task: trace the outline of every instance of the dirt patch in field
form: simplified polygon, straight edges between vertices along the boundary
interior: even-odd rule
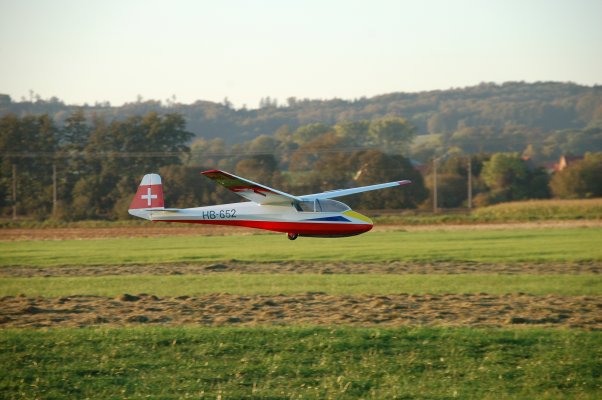
[[[114,238],[137,237],[187,236],[199,235],[202,236],[214,236],[233,235],[256,234],[260,232],[255,230],[245,230],[237,229],[232,227],[207,225],[190,225],[186,224],[174,225],[163,224],[159,225],[150,223],[146,226],[122,227],[82,228],[41,228],[37,229],[9,228],[0,229],[0,241],[45,240],[101,239]]]
[[[66,266],[44,267],[9,266],[0,268],[0,277],[29,277],[40,276],[47,277],[70,276],[140,275],[164,275],[237,273],[244,274],[416,274],[600,274],[602,270],[602,263],[595,261],[573,263],[563,262],[502,264],[504,263],[457,262],[443,262],[429,263],[396,261],[375,263],[333,262],[293,262],[263,263],[243,262],[233,260],[221,263],[188,263],[145,265]]]
[[[321,293],[309,293],[301,295],[249,295],[214,294],[202,296],[159,297],[147,294],[124,294],[115,298],[92,296],[75,296],[54,298],[10,296],[0,299],[0,327],[79,327],[103,325],[115,326],[132,325],[194,325],[211,326],[234,325],[334,325],[369,326],[406,326],[437,325],[483,327],[526,326],[578,328],[596,330],[602,329],[602,296],[536,296],[524,294],[514,294],[498,296],[482,294],[414,295],[403,294],[382,296],[378,295],[337,296]]]
[[[471,223],[453,223],[437,224],[415,225],[391,224],[376,224],[372,231],[405,231],[409,232],[432,231],[474,231],[497,230],[532,229],[574,228],[597,228],[602,227],[602,220],[562,220],[560,221],[513,222]]]
[[[0,241],[41,240],[103,239],[108,238],[139,237],[186,236],[214,236],[237,235],[276,234],[276,233],[254,229],[245,229],[237,227],[193,224],[154,224],[149,222],[147,226],[119,227],[81,228],[0,228]],[[463,224],[412,225],[394,224],[376,224],[373,230],[377,232],[394,231],[405,231],[409,232],[428,231],[481,230],[532,229],[583,227],[602,227],[602,221],[592,220],[550,221],[515,223]]]

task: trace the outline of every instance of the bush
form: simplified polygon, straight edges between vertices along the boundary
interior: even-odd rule
[[[550,183],[550,187],[554,196],[561,198],[589,198],[602,196],[602,152],[597,153],[586,153],[584,159],[576,162],[566,169],[555,174]]]

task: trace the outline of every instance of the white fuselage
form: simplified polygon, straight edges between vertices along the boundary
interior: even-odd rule
[[[133,215],[157,222],[171,222],[228,225],[264,229],[280,232],[293,233],[303,236],[347,236],[354,235],[369,231],[372,227],[372,221],[365,216],[353,211],[342,203],[331,200],[323,201],[301,206],[290,203],[264,205],[253,202],[244,202],[210,206],[180,209],[161,209],[129,210]]]

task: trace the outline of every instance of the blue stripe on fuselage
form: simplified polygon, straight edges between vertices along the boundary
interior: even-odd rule
[[[342,216],[333,216],[329,217],[326,217],[316,218],[304,220],[305,221],[315,221],[334,222],[349,222],[351,221]]]

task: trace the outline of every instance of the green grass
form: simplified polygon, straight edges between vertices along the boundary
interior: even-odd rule
[[[174,399],[186,398],[349,399],[361,398],[374,399],[445,399],[456,398],[509,399],[600,398],[602,366],[602,333],[573,330],[496,330],[435,328],[400,328],[394,329],[289,327],[285,328],[143,328],[108,329],[0,330],[0,390],[3,398],[105,399],[114,398],[151,398]]]
[[[471,215],[468,211],[450,212],[443,211],[436,214],[428,212],[420,212],[410,211],[401,213],[385,212],[382,214],[371,214],[368,210],[364,213],[369,216],[377,226],[385,224],[394,225],[414,226],[425,225],[468,225],[478,223]]]
[[[562,200],[556,199],[520,201],[504,203],[474,209],[472,212],[464,211],[449,212],[444,209],[437,214],[411,211],[388,212],[383,215],[374,215],[373,220],[377,223],[412,225],[439,224],[462,224],[543,221],[584,220],[602,220],[602,198],[586,199]],[[371,215],[371,211],[367,211],[367,215]]]
[[[555,294],[560,295],[602,295],[602,279],[596,275],[510,275],[478,274],[458,275],[416,274],[400,275],[354,274],[330,275],[306,274],[295,275],[287,274],[226,274],[215,275],[187,275],[165,276],[142,275],[87,277],[61,277],[3,278],[0,282],[0,296],[24,294],[30,297],[37,296],[55,297],[82,294],[108,296],[115,296],[125,293],[148,293],[161,296],[199,295],[213,293],[250,294],[297,294],[309,292],[323,292],[336,295],[380,294],[408,293],[413,294],[480,293],[501,294],[522,292],[537,295]]]
[[[136,218],[130,218],[130,219],[114,221],[106,220],[92,220],[70,221],[66,221],[54,219],[41,220],[23,219],[11,220],[13,219],[0,219],[0,229],[9,228],[34,229],[59,228],[104,228],[140,226],[147,225],[148,221]],[[183,228],[187,226],[182,225]]]
[[[535,200],[516,202],[504,203],[477,209],[470,215],[477,221],[529,221],[552,220],[568,220],[583,219],[602,220],[602,198],[591,199],[560,200],[556,199],[550,200]]]
[[[439,261],[511,262],[533,262],[602,260],[602,228],[597,228],[548,229],[471,231],[385,232],[375,232],[351,238],[329,239],[300,238],[295,241],[286,240],[285,235],[209,236],[192,236],[51,241],[0,242],[0,265],[29,265],[33,266],[130,264],[135,263],[208,262],[225,261],[233,259],[258,262],[265,261],[387,261],[391,260],[432,262]]]

